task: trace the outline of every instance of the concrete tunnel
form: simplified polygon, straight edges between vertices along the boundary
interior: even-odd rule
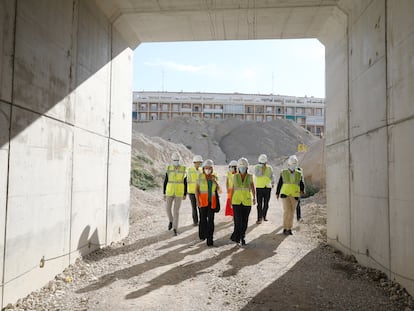
[[[129,179],[131,142],[132,52],[141,42],[318,38],[326,47],[326,141],[328,214],[327,227],[328,243],[347,254],[353,254],[361,264],[381,270],[414,294],[414,192],[411,184],[414,174],[413,154],[414,112],[414,2],[410,0],[379,0],[363,1],[341,0],[242,0],[238,1],[166,0],[151,1],[127,0],[9,0],[0,2],[0,233],[0,250],[1,306],[11,303],[45,284],[81,255],[124,238],[128,233],[129,197]]]

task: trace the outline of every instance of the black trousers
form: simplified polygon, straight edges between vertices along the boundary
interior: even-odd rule
[[[195,194],[189,193],[189,198],[191,203],[192,209],[192,214],[193,222],[194,224],[198,224],[199,219],[198,214],[198,207],[197,207]]]
[[[300,198],[298,198],[298,200],[296,208],[296,212],[297,220],[299,221],[301,218],[301,209],[300,202]]]
[[[199,238],[202,240],[206,239],[211,241],[213,240],[214,228],[214,217],[215,213],[214,212],[212,208],[211,210],[211,205],[210,205],[206,207],[200,207],[199,210],[200,214],[199,231]]]
[[[231,237],[231,240],[238,242],[245,238],[246,231],[248,226],[248,221],[251,209],[251,206],[245,206],[241,204],[242,205],[233,205],[233,209],[234,217],[233,215],[234,223],[234,231]]]
[[[257,220],[262,220],[260,219],[266,218],[268,209],[269,207],[269,203],[271,195],[271,188],[256,188],[257,204]]]

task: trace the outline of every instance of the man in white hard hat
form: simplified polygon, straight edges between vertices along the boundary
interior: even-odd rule
[[[195,195],[196,185],[198,178],[199,174],[202,173],[201,165],[203,161],[202,157],[199,155],[195,155],[193,158],[193,166],[188,168],[187,173],[187,190],[191,204],[192,208],[192,212],[193,224],[195,226],[197,226],[199,221],[199,214],[196,197]]]
[[[259,163],[255,166],[254,171],[254,175],[257,197],[257,224],[261,224],[262,220],[267,221],[267,212],[269,207],[269,203],[271,195],[271,189],[274,187],[275,179],[273,172],[273,168],[267,164],[267,158],[266,154],[261,154],[258,158]]]
[[[294,215],[299,197],[304,194],[304,186],[302,172],[299,170],[297,170],[298,160],[295,154],[289,157],[289,158],[287,163],[289,167],[282,170],[276,191],[276,195],[277,199],[282,198],[283,208],[284,208],[283,227],[284,227],[283,232],[286,235],[293,235],[292,231],[293,221]]]
[[[186,167],[180,164],[180,156],[178,152],[173,152],[172,157],[171,155],[172,164],[167,166],[166,171],[164,182],[163,192],[166,203],[166,210],[169,221],[168,230],[173,229],[174,235],[178,234],[177,230],[178,226],[179,216],[179,211],[181,204],[182,200],[186,199],[187,190],[187,186]],[[174,202],[174,207],[172,212],[172,206]]]

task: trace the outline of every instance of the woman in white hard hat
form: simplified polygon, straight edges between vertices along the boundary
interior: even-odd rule
[[[174,235],[178,234],[177,230],[178,226],[179,216],[179,211],[181,204],[182,200],[185,200],[187,192],[187,188],[186,167],[181,165],[180,164],[180,156],[178,152],[174,152],[171,157],[172,164],[167,166],[165,176],[163,189],[164,199],[166,202],[166,210],[169,221],[168,230],[173,229]],[[174,207],[172,213],[172,206],[174,202]]]
[[[197,202],[195,194],[196,185],[198,178],[199,174],[202,173],[201,165],[203,161],[202,157],[199,155],[195,155],[193,158],[193,164],[195,165],[187,169],[187,190],[191,204],[192,208],[192,212],[193,224],[195,226],[197,226],[199,221],[199,213],[197,205]]]
[[[218,178],[213,173],[213,166],[214,164],[212,160],[208,159],[204,161],[202,168],[202,172],[199,176],[196,186],[196,191],[195,191],[197,203],[199,207],[200,216],[199,227],[199,238],[203,240],[207,239],[207,246],[213,246],[214,222],[214,218],[215,210],[218,206],[218,201],[217,193],[220,193],[220,187],[218,183]]]
[[[302,174],[301,170],[297,170],[298,161],[297,156],[293,155],[289,157],[287,164],[288,164],[288,168],[283,169],[280,176],[276,191],[276,195],[277,199],[282,198],[283,207],[284,211],[283,222],[283,234],[288,235],[293,235],[292,230],[294,214],[297,204],[299,197],[304,194],[304,186]]]
[[[258,159],[258,163],[255,167],[254,172],[255,182],[257,197],[257,224],[261,224],[262,220],[267,221],[267,212],[269,207],[269,203],[271,195],[271,189],[274,187],[275,179],[273,172],[273,168],[269,165],[267,165],[267,157],[265,154],[261,154]]]
[[[247,158],[240,158],[237,163],[239,172],[234,175],[232,199],[232,203],[234,216],[234,231],[231,236],[231,240],[242,245],[246,245],[245,235],[248,225],[248,220],[251,209],[252,203],[255,204],[256,198],[256,193],[252,174],[247,174],[248,164]]]
[[[233,184],[234,176],[237,172],[237,161],[233,160],[229,163],[229,169],[226,176],[226,184],[227,196],[225,212],[225,216],[233,216],[233,209],[231,204],[231,200],[233,189]]]

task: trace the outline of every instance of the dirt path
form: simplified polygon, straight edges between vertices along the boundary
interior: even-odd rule
[[[325,205],[312,199],[305,201],[302,211],[305,222],[294,224],[294,235],[286,237],[281,233],[282,213],[281,202],[277,201],[273,193],[267,222],[256,225],[256,209],[252,208],[246,240],[248,244],[243,248],[228,240],[233,229],[232,219],[224,216],[224,209],[216,216],[215,247],[209,247],[198,239],[198,228],[192,226],[190,202],[186,199],[181,206],[179,236],[174,236],[167,228],[168,223],[160,190],[145,192],[132,189],[131,198],[131,220],[130,235],[123,241],[89,255],[72,266],[42,289],[19,302],[20,310],[169,310],[228,310],[412,310],[403,304],[403,292],[397,295],[395,291],[386,290],[393,285],[387,282],[380,287],[382,274],[368,271],[334,253],[329,247],[319,245],[326,229],[325,220]],[[19,310],[18,305],[9,309]],[[226,198],[222,195],[222,205]]]

